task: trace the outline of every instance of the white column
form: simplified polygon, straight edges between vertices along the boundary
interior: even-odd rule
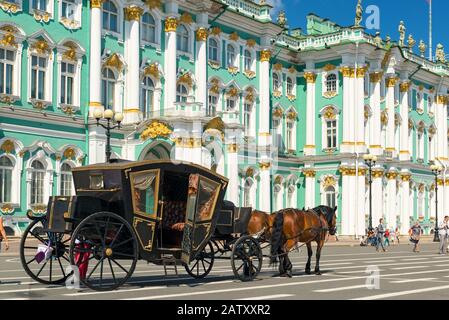
[[[374,72],[370,74],[370,80],[371,84],[370,89],[370,104],[372,112],[370,124],[370,153],[376,155],[380,155],[383,153],[381,143],[381,125],[380,92],[380,81],[382,76],[382,72]]]
[[[89,134],[89,151],[88,158],[89,164],[103,163],[106,161],[105,154],[106,138],[104,133],[104,129],[95,125],[91,125],[88,130]]]
[[[139,34],[140,19],[143,13],[143,9],[136,6],[129,6],[124,9],[125,17],[125,37],[124,46],[125,60],[127,64],[127,70],[125,80],[125,96],[124,119],[125,124],[135,123],[139,122],[140,104],[140,76],[139,72],[140,66],[140,32]]]
[[[446,176],[444,188],[444,214],[443,216],[449,215],[449,176]]]
[[[197,14],[196,19],[199,26],[196,32],[197,49],[196,50],[196,60],[195,71],[197,83],[196,96],[196,101],[203,104],[203,108],[206,108],[208,98],[207,85],[207,41],[208,33],[207,29],[208,25],[208,13],[201,13]]]
[[[260,179],[259,202],[259,210],[266,212],[271,213],[271,199],[272,195],[271,190],[271,172],[270,174],[271,163],[259,162],[260,172]]]
[[[355,227],[354,234],[358,237],[365,235],[365,231],[367,227],[366,222],[366,215],[370,213],[365,210],[366,181],[365,177],[366,177],[366,168],[359,168],[358,176],[354,176],[355,182],[355,187],[358,188],[357,195],[358,198],[356,207],[354,203],[354,208],[353,212],[356,214],[355,219],[356,222]]]
[[[437,136],[437,149],[436,158],[442,162],[448,164],[448,158],[447,135],[448,131],[447,118],[447,112],[448,96],[442,94],[438,94],[436,98],[436,114]],[[448,88],[444,88],[443,93]]]
[[[386,151],[392,152],[392,156],[395,157],[396,153],[395,142],[395,98],[394,93],[395,87],[397,80],[397,78],[393,76],[385,79],[386,87],[387,91],[386,96],[386,105],[388,117],[388,122],[386,132],[387,137],[386,138]]]
[[[237,144],[233,143],[227,145],[227,176],[229,180],[229,184],[227,190],[227,199],[232,202],[237,206],[239,205],[239,185],[238,162],[238,148]]]
[[[164,108],[169,109],[173,108],[176,101],[176,89],[177,77],[176,60],[177,62],[176,52],[177,48],[176,39],[177,38],[176,31],[178,23],[176,17],[167,17],[165,21],[165,46],[164,69],[165,73],[164,104]]]
[[[90,60],[89,89],[90,93],[89,104],[89,116],[93,116],[94,110],[104,110],[101,100],[101,64],[102,20],[102,0],[90,0],[91,5],[90,38],[90,50],[89,54]]]
[[[354,107],[355,117],[355,145],[357,152],[362,153],[366,153],[365,133],[364,106],[365,106],[364,82],[365,76],[367,69],[366,67],[359,67],[356,72],[355,85],[355,103]]]
[[[400,108],[400,113],[402,120],[400,131],[400,142],[399,161],[410,161],[409,138],[409,114],[408,97],[410,85],[410,81],[405,81],[400,84],[401,103]]]
[[[341,146],[341,152],[344,153],[353,152],[353,146],[355,145],[354,128],[354,105],[355,95],[354,68],[346,66],[342,66],[341,70],[343,77],[343,140]]]
[[[314,169],[308,168],[304,168],[303,172],[305,176],[305,208],[307,209],[311,209],[315,207],[315,182],[316,172]]]
[[[259,145],[264,146],[271,144],[270,125],[270,67],[271,51],[268,49],[263,49],[260,53],[260,68],[259,72],[260,84],[260,93],[259,98],[260,102],[259,109]]]
[[[340,171],[342,175],[342,207],[340,211],[341,213],[341,235],[347,236],[351,235],[350,231],[350,227],[351,203],[350,177],[346,169],[341,169]]]
[[[410,210],[409,204],[409,200],[410,184],[411,175],[408,171],[404,171],[402,172],[401,173],[401,181],[402,179],[401,188],[401,203],[402,201],[400,216],[401,226],[400,230],[401,234],[406,234],[410,228],[409,224],[410,218],[409,218],[412,213]]]
[[[445,203],[444,199],[445,193],[444,183],[441,175],[438,179],[438,223],[439,223],[444,220],[443,219],[445,215],[445,208],[444,203]]]
[[[374,228],[379,224],[379,220],[383,217],[383,182],[384,170],[381,168],[374,168],[372,174],[373,181],[372,186],[372,222]]]
[[[306,143],[304,147],[304,154],[307,156],[316,154],[315,137],[315,122],[316,112],[315,107],[316,83],[316,74],[311,71],[306,71],[304,74],[307,83],[307,87],[306,91],[307,95],[306,112]]]
[[[395,171],[391,171],[386,174],[387,180],[388,178],[387,187],[387,202],[386,215],[386,219],[385,223],[386,223],[388,228],[395,228],[396,226],[396,194],[397,190],[396,179],[398,175],[399,174]]]

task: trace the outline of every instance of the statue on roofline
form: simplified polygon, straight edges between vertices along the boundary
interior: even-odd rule
[[[399,42],[399,46],[402,47],[404,46],[405,42],[405,38],[406,28],[403,21],[400,21],[400,24],[398,30],[400,35]]]
[[[360,27],[361,25],[362,18],[363,14],[363,9],[362,5],[361,0],[358,0],[358,2],[356,8],[355,24],[353,25],[356,27]]]

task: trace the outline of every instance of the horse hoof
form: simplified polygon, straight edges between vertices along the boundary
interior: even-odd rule
[[[316,274],[314,275],[318,275],[318,276],[323,274],[319,271],[318,271],[314,273]]]
[[[306,268],[305,273],[309,275],[311,274],[311,270],[307,270]]]

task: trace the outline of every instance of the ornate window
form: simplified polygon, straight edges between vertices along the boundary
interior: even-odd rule
[[[230,67],[236,67],[236,63],[237,57],[236,50],[233,45],[229,44],[227,46],[227,66]]]
[[[252,119],[253,103],[249,102],[250,101],[245,101],[244,106],[243,122],[244,128],[245,136],[252,136],[253,132],[252,127],[253,126]]]
[[[102,103],[105,108],[105,109],[109,109],[114,110],[115,104],[115,91],[116,81],[117,83],[116,77],[114,73],[111,69],[108,68],[104,68],[102,72]]]
[[[12,202],[11,192],[12,188],[12,177],[13,173],[14,165],[10,158],[6,156],[2,156],[0,159],[0,203],[8,203]]]
[[[213,61],[214,62],[219,63],[219,47],[217,39],[211,38],[209,40],[209,60]]]
[[[103,29],[107,31],[118,32],[119,32],[119,16],[117,6],[111,1],[107,1],[103,3]]]
[[[7,94],[9,95],[13,94],[15,66],[15,52],[11,50],[0,48],[0,94]]]
[[[177,86],[177,90],[176,101],[179,103],[186,103],[188,100],[188,90],[186,86],[182,84],[178,84]]]
[[[142,85],[141,102],[141,110],[143,118],[144,119],[146,119],[150,117],[153,110],[154,102],[154,84],[151,78],[147,76],[148,77],[144,77]]]
[[[336,192],[335,187],[331,186],[328,186],[325,190],[325,205],[326,205],[332,208],[335,208],[336,204]]]
[[[293,84],[293,79],[292,81],[291,77],[287,77],[286,83],[287,95],[291,96],[294,95]]]
[[[244,70],[247,71],[252,71],[253,69],[253,58],[252,54],[250,50],[246,49],[244,52]]]
[[[76,10],[77,8],[75,0],[62,0],[61,3],[61,17],[64,18],[71,20],[75,20],[76,18]]]
[[[243,191],[244,196],[243,203],[243,207],[254,207],[255,203],[254,202],[253,192],[254,186],[254,180],[251,178],[246,178],[244,184],[244,193]]]
[[[73,182],[72,175],[72,167],[67,163],[63,163],[61,167],[60,178],[60,194],[64,196],[69,196],[73,195],[73,185],[72,180]]]
[[[60,86],[61,84],[60,93],[61,91],[60,99],[60,103],[70,105],[74,104],[74,86],[76,74],[76,67],[73,63],[63,62],[61,64],[61,73]]]
[[[287,121],[286,128],[286,149],[289,150],[293,150],[295,149],[294,142],[294,125],[295,125],[293,121]]]
[[[34,10],[45,11],[43,12],[47,11],[47,0],[32,0],[31,4],[31,8]]]
[[[335,120],[330,120],[326,121],[326,148],[330,148],[329,149],[338,147],[337,146],[337,121]]]
[[[208,99],[208,111],[207,109],[208,116],[212,116],[216,114],[216,112],[218,104],[218,96],[213,94],[209,94]]]
[[[334,150],[337,148],[338,138],[338,110],[333,106],[327,106],[321,110],[322,124],[322,145],[324,150]]]
[[[326,98],[331,98],[335,97],[338,93],[338,76],[336,72],[329,72],[324,74],[323,79],[323,83],[322,87],[323,95]]]
[[[227,111],[235,111],[237,104],[236,98],[234,97],[228,97],[226,100],[226,107]]]
[[[31,165],[31,193],[30,204],[44,204],[44,188],[45,174],[46,174],[45,170],[45,166],[38,160],[34,160]]]
[[[184,25],[180,25],[177,30],[177,50],[182,52],[186,53],[190,52],[189,47],[189,40],[190,42],[189,32],[185,26]]]
[[[281,90],[281,86],[280,75],[279,77],[278,73],[273,73],[273,91],[280,92]]]
[[[42,100],[46,100],[46,94],[47,70],[47,58],[33,55],[31,57],[31,99]]]
[[[141,22],[142,28],[142,40],[151,43],[156,43],[156,25],[154,17],[149,13],[145,13],[142,17],[142,24]]]
[[[76,29],[81,27],[81,18],[82,4],[82,0],[63,0],[59,2],[59,17],[60,21],[66,28],[71,29]]]

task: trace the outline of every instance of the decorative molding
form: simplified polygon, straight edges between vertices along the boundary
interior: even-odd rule
[[[199,41],[207,41],[208,36],[208,32],[207,28],[206,28],[200,27],[202,28],[197,29],[196,34],[196,40]]]
[[[399,174],[396,172],[387,172],[385,175],[388,180],[393,180],[397,179],[397,178]]]
[[[158,121],[152,121],[148,127],[141,133],[140,138],[143,140],[147,140],[148,138],[153,139],[160,138],[158,137],[167,138],[171,135],[172,131],[168,126],[168,125],[162,122]]]
[[[448,96],[442,95],[437,95],[435,99],[435,102],[440,105],[447,105],[448,103]]]
[[[165,21],[165,32],[176,32],[178,24],[178,20],[174,17],[167,17]]]
[[[101,9],[102,5],[102,2],[103,4],[104,0],[90,0],[91,9],[96,8]]]
[[[373,83],[379,83],[381,81],[383,74],[383,72],[373,72],[375,73],[370,73],[370,82]]]
[[[273,65],[273,69],[276,71],[282,71],[282,65],[281,63],[277,63]]]
[[[305,168],[304,170],[303,168],[303,173],[306,178],[315,178],[316,176],[316,170],[314,169],[309,168]]]
[[[229,35],[229,39],[233,41],[238,41],[240,38],[237,32],[234,32]]]
[[[270,169],[271,165],[271,163],[267,162],[259,162],[259,166],[261,170],[265,171]]]
[[[17,13],[20,9],[20,8],[17,4],[8,2],[6,1],[0,1],[0,8],[4,11],[8,13],[13,13],[13,14]]]
[[[304,72],[304,78],[306,79],[307,83],[313,84],[314,83],[315,83],[317,76],[315,73],[311,72]]]
[[[43,22],[48,23],[51,17],[50,13],[43,11],[38,10],[34,10],[33,15],[34,19],[39,22]]]
[[[395,87],[396,83],[398,82],[398,78],[396,77],[390,77],[385,79],[385,83],[386,87],[392,88],[390,87]]]
[[[140,21],[140,19],[143,14],[143,9],[140,7],[135,6],[131,6],[129,7],[125,7],[124,10],[125,16],[125,20],[130,21]]]
[[[227,147],[227,152],[230,153],[237,153],[238,151],[238,145],[235,143],[231,144],[228,144]]]
[[[194,22],[192,17],[188,12],[184,12],[181,16],[180,18],[180,22],[186,24],[190,25],[191,24]]]
[[[222,32],[220,27],[213,27],[211,31],[211,34],[215,36],[220,36]]]
[[[251,70],[246,70],[242,73],[249,79],[252,79],[256,77],[256,72]]]
[[[327,72],[335,70],[337,67],[334,65],[330,64],[326,64],[323,68],[323,70]]]
[[[158,63],[155,62],[145,67],[143,72],[145,76],[151,76],[156,79],[159,79],[160,77],[160,72]]]
[[[265,49],[260,52],[260,62],[269,62],[271,58],[271,51],[267,49]]]
[[[256,43],[256,40],[252,39],[248,39],[246,43],[247,46],[251,48],[255,47]]]
[[[160,0],[144,0],[144,1],[146,4],[151,10],[156,9],[160,9],[162,6],[162,1]]]
[[[123,70],[124,65],[122,61],[117,53],[114,53],[108,57],[104,63],[104,66],[114,68],[120,72]]]
[[[11,140],[5,140],[1,146],[0,149],[4,152],[8,154],[13,153],[11,152],[15,150],[14,142]]]
[[[411,84],[411,82],[409,81],[405,81],[400,84],[400,92],[404,93],[409,91]]]

